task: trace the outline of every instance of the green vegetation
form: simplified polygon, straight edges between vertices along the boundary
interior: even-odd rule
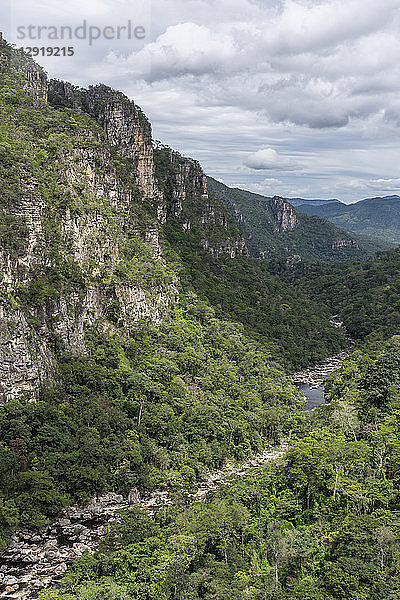
[[[208,177],[209,188],[217,197],[224,201],[233,214],[236,214],[245,231],[248,245],[254,256],[269,259],[297,255],[308,261],[334,261],[361,260],[379,250],[385,249],[390,246],[384,242],[372,239],[349,232],[350,227],[343,229],[320,217],[307,215],[287,205],[297,219],[297,225],[291,230],[280,230],[271,199],[266,197],[243,190],[230,188]],[[349,245],[337,248],[333,245],[339,240],[345,240]]]
[[[207,253],[194,253],[182,250],[181,255],[189,270],[188,284],[192,285],[198,294],[212,304],[221,318],[232,318],[245,326],[247,334],[265,345],[275,359],[290,371],[317,363],[327,356],[335,354],[348,345],[341,331],[331,326],[329,320],[331,313],[327,305],[310,299],[306,293],[281,281],[279,277],[272,275],[263,261],[244,256],[239,257],[234,260],[221,258],[216,260]]]
[[[297,209],[310,215],[318,215],[330,221],[338,226],[352,231],[379,239],[391,245],[396,245],[400,243],[400,196],[389,196],[382,198],[369,198],[350,205],[346,205],[341,203],[334,203],[323,206],[299,205]]]
[[[111,529],[96,556],[86,556],[76,562],[65,577],[60,589],[42,593],[43,600],[125,599],[200,600],[265,600],[397,600],[400,593],[400,578],[398,564],[400,553],[400,523],[398,511],[400,496],[400,338],[394,338],[385,345],[358,350],[331,379],[329,393],[333,403],[305,417],[309,433],[293,442],[283,461],[267,465],[214,494],[206,502],[160,510],[153,519],[140,510],[128,511]]]
[[[201,184],[204,176],[200,166],[196,161],[183,157],[166,146],[158,144],[154,151],[155,169],[156,178],[163,193],[166,207],[166,218],[165,233],[172,246],[179,251],[189,249],[193,252],[198,252],[200,248],[204,248],[205,240],[211,253],[217,256],[222,256],[227,249],[237,250],[235,242],[244,242],[243,233],[233,217],[219,199],[203,195],[204,190]],[[176,194],[184,186],[185,196],[177,199]]]
[[[185,289],[190,289],[213,306],[219,318],[238,321],[246,327],[246,334],[267,348],[276,361],[289,370],[305,367],[341,350],[347,343],[341,332],[330,325],[329,320],[330,313],[327,306],[310,300],[306,294],[289,286],[270,274],[264,261],[254,259],[245,253],[237,252],[237,248],[244,244],[241,230],[221,200],[212,196],[205,199],[193,184],[200,176],[198,164],[193,161],[183,164],[182,157],[165,146],[155,150],[156,176],[165,194],[167,219],[164,231],[168,244],[164,249],[170,261],[176,264],[178,253],[181,285]],[[174,193],[177,179],[186,181],[186,200],[177,215]],[[223,253],[226,246],[235,253],[234,259]],[[214,252],[204,250],[202,243],[205,238]],[[189,229],[181,226],[190,222]],[[210,219],[210,202],[212,207],[212,215]]]
[[[270,270],[278,274],[290,284],[295,284],[303,291],[318,301],[330,306],[332,313],[340,313],[351,335],[356,339],[388,337],[400,332],[400,247],[389,251],[383,252],[363,263],[349,263],[345,265],[303,264],[289,269],[280,262],[269,265]]]
[[[44,389],[37,403],[18,401],[9,402],[0,410],[0,456],[2,508],[1,531],[3,542],[15,526],[40,527],[64,505],[76,500],[83,501],[106,489],[115,489],[126,493],[134,485],[147,490],[164,484],[176,490],[189,488],[206,470],[219,468],[228,458],[241,460],[269,444],[274,444],[294,426],[303,402],[294,387],[272,363],[268,354],[245,336],[241,326],[216,319],[212,309],[203,302],[191,302],[184,311],[178,308],[175,317],[158,330],[143,323],[131,339],[106,335],[94,330],[91,335],[90,354],[85,357],[62,356],[60,360],[61,383],[55,387]]]
[[[0,409],[0,547],[4,547],[17,527],[41,528],[73,501],[82,503],[106,490],[118,491],[168,489],[176,504],[151,516],[140,510],[127,511],[112,525],[96,556],[85,556],[73,565],[58,589],[43,591],[42,600],[393,600],[400,598],[400,524],[398,511],[400,474],[400,337],[390,337],[400,331],[399,249],[381,254],[364,263],[323,264],[315,259],[361,258],[372,248],[333,250],[332,243],[349,235],[324,221],[295,214],[300,224],[291,232],[276,232],[276,215],[267,199],[232,189],[229,202],[242,202],[253,252],[267,251],[268,262],[246,256],[243,231],[220,197],[204,194],[204,176],[198,164],[162,146],[155,148],[155,174],[165,205],[144,197],[137,186],[135,161],[126,161],[108,141],[103,125],[108,101],[134,113],[146,136],[151,134],[145,115],[122,95],[100,85],[87,91],[73,88],[68,101],[60,85],[53,85],[52,106],[30,93],[26,73],[37,68],[19,52],[0,41],[0,247],[12,263],[14,281],[2,285],[1,301],[11,318],[3,325],[6,337],[21,321],[12,321],[17,311],[42,340],[55,375],[43,385],[36,403],[23,394]],[[326,391],[333,403],[308,414],[302,410],[305,402],[283,371],[306,366],[340,350],[346,343],[342,334],[328,323],[331,313],[342,314],[351,333],[359,339],[368,338],[330,379]],[[231,460],[239,462],[290,437],[290,447],[284,459],[258,469],[212,494],[204,503],[190,503],[190,494],[207,474]],[[299,253],[314,262],[288,265],[286,258]],[[157,222],[157,209],[165,211],[165,224]],[[90,316],[79,330],[86,309]]]
[[[15,216],[4,211],[0,210],[0,247],[7,248],[7,249],[13,257],[24,254],[26,250],[28,234],[29,234],[26,224],[23,218]]]

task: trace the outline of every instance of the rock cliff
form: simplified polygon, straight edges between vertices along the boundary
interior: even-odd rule
[[[247,254],[247,250],[244,237],[233,216],[221,200],[209,194],[206,176],[197,161],[184,157],[167,146],[158,143],[154,151],[156,179],[162,194],[163,203],[159,212],[161,220],[166,226],[166,231],[173,244],[178,247],[184,243],[194,248],[199,247],[217,257],[227,255],[233,258],[242,254]]]
[[[179,280],[173,266],[168,264],[162,248],[171,227],[184,236],[191,232],[193,245],[217,255],[235,256],[246,251],[243,238],[222,203],[209,197],[205,176],[199,164],[172,151],[153,147],[151,125],[141,109],[121,93],[101,85],[84,90],[60,81],[48,81],[42,69],[20,52],[0,40],[0,69],[2,96],[3,179],[0,191],[1,226],[0,231],[1,322],[0,329],[0,403],[24,393],[34,399],[40,384],[57,376],[57,357],[60,352],[87,353],[87,334],[91,328],[131,335],[140,320],[146,319],[157,325],[165,319],[178,299]],[[170,241],[180,244],[178,235]]]
[[[274,196],[271,200],[270,205],[276,221],[276,232],[284,232],[293,230],[297,226],[299,222],[295,212],[292,206],[283,198],[278,196]]]

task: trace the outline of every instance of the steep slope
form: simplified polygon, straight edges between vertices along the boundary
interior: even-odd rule
[[[400,593],[398,562],[400,547],[398,509],[400,498],[399,475],[400,466],[399,441],[400,339],[395,337],[389,343],[356,351],[330,381],[330,405],[309,413],[303,427],[308,431],[299,439],[294,439],[282,460],[275,461],[231,479],[226,486],[209,494],[204,503],[193,502],[163,509],[153,516],[136,508],[111,525],[111,533],[96,556],[81,558],[49,597],[53,600],[86,600],[90,598],[159,598],[171,600],[273,600],[355,600],[363,597],[369,600],[398,600]]]
[[[56,369],[54,356],[61,351],[78,354],[86,351],[85,327],[92,326],[121,328],[128,332],[139,319],[148,318],[156,324],[163,320],[177,299],[176,276],[161,257],[155,207],[140,180],[140,174],[130,163],[115,152],[104,131],[83,112],[57,112],[45,103],[32,101],[32,96],[21,91],[17,80],[14,85],[3,86],[2,135],[2,223],[3,319],[2,393],[6,399],[15,396],[22,390],[35,391],[39,383],[54,375]],[[5,71],[2,77],[10,79],[10,72]]]
[[[392,196],[369,198],[350,205],[346,205],[341,203],[330,203],[322,205],[301,204],[297,206],[299,210],[310,215],[318,215],[330,221],[340,227],[346,228],[359,234],[365,235],[380,239],[392,246],[400,243],[400,197],[396,195]]]
[[[39,67],[34,77],[35,64],[3,43],[1,194],[1,264],[3,272],[2,294],[3,298],[2,393],[5,400],[15,396],[22,390],[35,391],[39,383],[55,375],[54,350],[77,353],[86,352],[85,328],[91,326],[123,328],[129,334],[134,323],[147,318],[156,325],[163,321],[178,298],[178,280],[173,264],[167,265],[159,241],[161,226],[179,209],[188,212],[187,203],[197,206],[191,220],[204,224],[200,246],[220,254],[226,252],[231,256],[246,251],[242,234],[224,207],[212,209],[207,193],[205,177],[197,163],[180,156],[172,199],[159,187],[156,177],[150,124],[140,109],[121,94],[102,86],[93,87],[88,90],[76,90],[68,84],[47,81]],[[219,219],[222,223],[218,233],[212,230]],[[184,232],[187,224],[175,220]],[[176,162],[179,155],[175,154],[167,159]],[[44,101],[47,97],[57,110]],[[63,110],[58,110],[63,97]]]
[[[319,217],[311,217],[300,212],[281,197],[268,198],[243,190],[230,188],[209,177],[209,189],[215,196],[224,201],[245,230],[248,246],[253,255],[262,258],[286,257],[290,260],[296,260],[300,259],[333,261],[340,260],[359,260],[366,257],[379,249],[384,249],[388,247],[385,243],[369,239],[342,229]]]
[[[134,485],[145,491],[166,484],[176,491],[186,490],[206,470],[220,466],[229,458],[242,459],[290,431],[303,401],[276,361],[281,359],[290,368],[335,351],[345,343],[340,333],[329,322],[329,311],[285,285],[249,257],[242,230],[223,202],[208,193],[206,178],[199,164],[165,147],[153,144],[150,124],[142,111],[122,94],[101,85],[82,90],[58,81],[49,82],[41,69],[23,54],[0,40],[0,275],[0,375],[1,397],[0,422],[0,534],[3,545],[14,528],[22,526],[39,527],[69,502],[86,500],[105,489],[128,492]],[[294,337],[290,332],[293,322],[301,324]]]

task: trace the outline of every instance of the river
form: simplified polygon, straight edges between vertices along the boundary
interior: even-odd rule
[[[344,360],[351,354],[355,342],[347,333],[343,323],[337,314],[331,318],[331,324],[337,328],[342,330],[349,344],[348,348],[339,353],[328,358],[318,364],[303,370],[292,375],[292,380],[298,388],[304,395],[306,399],[305,410],[311,410],[325,403],[324,384],[325,379],[335,371],[340,368]]]
[[[304,395],[307,400],[305,410],[311,410],[325,403],[324,386],[325,379],[335,371],[340,368],[343,362],[351,354],[352,346],[336,355],[330,357],[319,364],[299,372],[295,373],[292,377],[293,382]]]
[[[316,387],[311,387],[307,384],[298,385],[298,389],[303,393],[307,400],[305,406],[305,410],[312,410],[317,407],[325,403],[324,385]]]
[[[26,600],[36,598],[41,589],[57,582],[62,576],[69,565],[86,551],[91,552],[95,551],[107,523],[114,519],[116,512],[120,509],[138,505],[151,511],[157,506],[172,504],[172,500],[166,491],[156,491],[143,499],[137,490],[133,490],[127,499],[114,493],[110,493],[98,499],[94,499],[84,507],[75,506],[65,510],[61,516],[40,533],[25,530],[17,532],[13,537],[11,544],[1,557],[0,568],[0,599],[9,600]],[[349,349],[329,358],[317,365],[294,374],[291,378],[307,399],[305,410],[311,410],[325,402],[323,383],[326,377],[339,368],[352,351],[349,345]],[[232,476],[240,477],[248,470],[283,456],[287,447],[282,447],[268,450],[238,466],[228,465],[218,473],[211,474],[206,481],[200,483],[197,493],[193,496],[193,500],[204,500],[208,492],[219,487]]]

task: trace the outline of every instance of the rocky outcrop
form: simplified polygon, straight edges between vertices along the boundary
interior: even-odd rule
[[[25,195],[9,207],[9,214],[23,221],[27,230],[26,246],[16,254],[4,249],[0,254],[0,269],[3,291],[0,303],[2,326],[0,331],[1,401],[9,400],[22,392],[31,391],[34,398],[40,384],[54,375],[56,369],[52,346],[56,338],[58,347],[75,354],[85,353],[86,349],[85,337],[87,328],[98,322],[107,322],[107,305],[112,301],[119,305],[118,326],[129,332],[135,322],[146,317],[156,324],[161,322],[177,299],[176,281],[170,279],[152,286],[148,283],[127,281],[117,274],[125,259],[125,246],[134,238],[140,239],[150,251],[152,261],[164,263],[155,225],[143,225],[131,214],[136,191],[119,176],[109,149],[99,144],[96,132],[89,127],[85,130],[85,139],[94,141],[91,147],[76,147],[60,156],[59,174],[64,190],[68,190],[72,202],[65,208],[55,208],[47,203],[35,181],[27,179],[24,183]],[[63,289],[52,290],[47,273],[62,270],[65,263],[74,274],[71,283]],[[17,300],[23,287],[30,297],[39,293],[39,298],[32,303]],[[52,246],[57,237],[57,250]],[[42,299],[42,294],[51,295]]]
[[[200,165],[197,161],[183,156],[163,144],[157,143],[154,150],[156,179],[162,195],[162,204],[159,208],[159,213],[162,223],[171,226],[175,233],[174,241],[178,243],[185,238],[193,245],[197,242],[199,247],[217,257],[226,256],[233,258],[242,254],[247,254],[247,249],[244,237],[237,225],[234,218],[221,200],[217,199],[208,193],[207,178]]]
[[[65,107],[83,110],[97,120],[106,134],[107,139],[112,146],[116,148],[118,154],[132,164],[138,183],[144,196],[149,199],[153,199],[159,195],[155,185],[152,135],[150,123],[140,108],[123,94],[104,85],[90,86],[88,90],[75,87],[69,83],[56,80],[50,80],[48,96],[50,103],[56,107]]]
[[[136,322],[145,318],[157,325],[168,315],[171,307],[177,300],[177,278],[169,273],[153,283],[144,271],[158,263],[163,271],[165,264],[160,245],[156,209],[146,208],[161,195],[156,189],[150,124],[140,109],[121,94],[99,85],[87,91],[77,90],[68,84],[48,83],[42,70],[32,61],[6,44],[0,46],[0,68],[23,79],[32,99],[32,110],[39,110],[53,124],[57,148],[53,166],[48,166],[49,174],[36,173],[29,163],[20,165],[18,190],[10,189],[10,200],[3,204],[6,218],[23,226],[25,238],[16,251],[11,229],[6,240],[0,243],[0,278],[2,285],[0,300],[0,403],[16,397],[21,393],[34,399],[41,384],[57,376],[55,349],[78,354],[86,353],[86,331],[94,324],[129,335]],[[64,105],[83,109],[98,122],[77,114],[77,122],[67,113],[59,129],[46,103],[36,104],[38,99],[45,100],[48,92],[50,101],[56,93],[65,98]],[[144,264],[143,275],[134,268],[141,260]],[[72,132],[67,141],[65,130]],[[140,209],[143,202],[147,203],[145,210]]]
[[[350,239],[338,239],[333,241],[331,245],[332,249],[336,250],[346,248],[359,248],[359,247],[358,243],[354,240]]]
[[[56,369],[52,354],[46,343],[28,322],[26,317],[18,307],[7,306],[0,304],[0,405],[11,399],[22,395],[31,398],[35,398],[39,384],[55,376]]]
[[[291,205],[283,198],[278,196],[274,196],[270,201],[270,205],[275,218],[276,222],[275,228],[276,232],[284,232],[293,230],[298,224],[298,220],[295,211]]]
[[[47,78],[43,69],[29,57],[20,50],[16,50],[6,43],[0,32],[0,72],[9,71],[10,67],[12,68],[14,77],[19,76],[25,90],[37,101],[47,101]]]

